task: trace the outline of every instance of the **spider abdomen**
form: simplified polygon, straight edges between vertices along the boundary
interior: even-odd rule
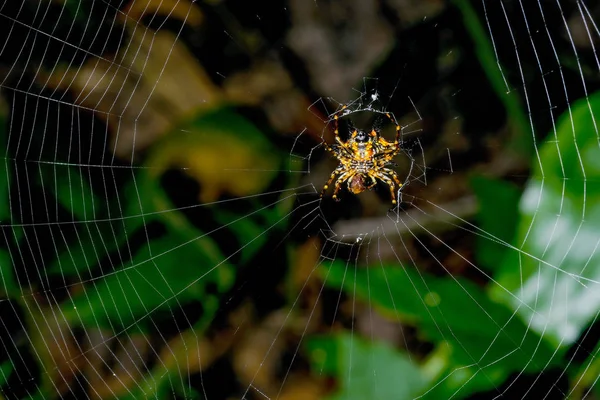
[[[365,186],[366,176],[362,174],[355,174],[348,182],[348,187],[349,191],[355,194],[361,193],[367,189],[367,188],[366,184]]]

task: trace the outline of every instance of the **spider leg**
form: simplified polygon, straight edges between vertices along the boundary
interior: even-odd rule
[[[338,144],[345,150],[349,153],[348,156],[352,157],[352,152],[351,152],[349,143],[342,140],[339,134],[339,114],[343,112],[348,106],[347,105],[343,105],[340,110],[337,111],[334,116],[334,131],[336,143]],[[348,121],[350,131],[355,130],[351,120]]]
[[[353,155],[349,144],[344,142],[341,138],[339,134],[339,116],[338,114],[348,107],[345,105],[338,111],[337,111],[333,117],[334,121],[334,129],[335,141],[338,147],[334,148],[325,142],[323,142],[326,149],[335,155],[338,159],[342,160],[343,157],[352,158]]]
[[[352,151],[348,144],[346,143],[342,143],[341,145],[336,148],[340,150],[336,153],[336,157],[341,161],[345,161],[349,162],[352,160],[353,156]]]
[[[336,142],[341,143],[339,144],[343,145],[343,143],[340,138],[339,133],[339,118],[338,113],[343,111],[343,110],[348,107],[345,104],[334,116],[334,131]]]
[[[383,170],[386,174],[390,175],[395,182],[398,186],[399,188],[403,186],[403,184],[400,180],[396,171],[393,170],[388,168],[383,168]]]
[[[381,151],[379,152],[378,156],[380,160],[386,163],[392,160],[400,151],[401,147],[399,142],[386,142]],[[380,138],[381,142],[386,139]]]
[[[399,182],[399,180],[397,180],[397,176],[396,176],[393,181],[385,172],[377,171],[372,172],[372,173],[376,178],[381,180],[386,184],[389,186],[391,197],[391,201],[393,205],[397,205],[396,196],[396,190],[395,192],[396,185],[394,181]],[[390,175],[394,176],[395,172],[390,170],[391,171]],[[401,184],[398,185],[401,186]]]
[[[322,197],[333,181],[337,175],[339,175],[344,169],[342,164],[340,164],[331,174],[329,179],[324,186],[321,192],[320,197]]]
[[[327,151],[331,152],[338,160],[342,161],[348,159],[352,157],[351,151],[348,145],[344,143],[337,136],[338,143],[336,148],[328,144],[327,142],[323,141],[323,145]]]
[[[340,189],[343,182],[348,180],[352,178],[356,173],[357,172],[351,171],[347,171],[340,175],[336,182],[334,191],[332,197],[335,201],[339,201],[340,200],[336,197]]]
[[[376,186],[377,182],[376,177],[375,177],[369,173],[367,174],[371,180],[371,184],[366,188],[370,190]]]
[[[385,113],[386,117],[394,124],[396,133],[395,140],[392,142],[388,142],[384,137],[378,137],[378,142],[382,148],[379,154],[387,161],[392,159],[401,151],[400,137],[401,131],[401,127],[390,113]]]
[[[385,114],[388,119],[395,125],[396,134],[395,143],[398,148],[399,148],[400,144],[400,138],[401,128],[400,126],[395,119],[391,114],[386,112]]]

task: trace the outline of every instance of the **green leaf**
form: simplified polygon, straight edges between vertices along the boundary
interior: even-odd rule
[[[54,168],[45,168],[40,179],[42,180],[41,184],[49,188],[61,205],[71,212],[74,218],[78,220],[83,221],[94,218],[98,212],[97,208],[106,203],[96,197],[86,177],[83,175],[81,170],[75,167],[60,165],[54,165]]]
[[[236,197],[252,196],[264,192],[281,169],[282,155],[259,129],[247,119],[230,109],[223,108],[196,115],[169,135],[165,139],[150,155],[148,163],[156,174],[170,168],[183,169],[186,174],[197,181],[201,185],[200,201],[204,203],[215,202],[224,195]]]
[[[218,305],[218,298],[207,294],[205,290],[206,282],[216,282],[217,292],[222,293],[232,285],[235,276],[232,266],[223,262],[224,258],[211,240],[205,237],[192,238],[179,235],[174,232],[170,233],[143,246],[133,258],[130,264],[96,281],[88,282],[86,291],[64,304],[63,309],[68,320],[94,325],[98,323],[104,325],[109,321],[116,326],[125,326],[147,315],[156,309],[168,309],[173,306],[178,307],[193,300],[201,300],[207,315],[212,316]],[[202,251],[210,248],[210,252]]]
[[[600,360],[597,356],[600,352],[600,343],[597,343],[593,351],[585,350],[586,358],[582,363],[576,362],[569,365],[571,371],[569,381],[571,385],[569,393],[571,398],[576,399],[581,399],[589,397],[588,389],[593,388],[593,393],[598,394],[600,388],[600,384],[597,379],[600,375]],[[585,348],[580,346],[577,351],[580,352]]]
[[[11,359],[9,359],[0,364],[0,387],[1,387],[7,383],[12,373],[14,368],[10,360]]]
[[[184,213],[178,210],[160,185],[162,173],[175,167],[199,181],[205,200],[217,200],[221,191],[242,196],[263,190],[279,168],[280,159],[262,133],[246,119],[227,109],[198,115],[181,130],[175,132],[150,155],[146,161],[151,168],[136,170],[136,179],[124,187],[122,198],[127,202],[122,206],[126,233],[121,226],[113,244],[101,245],[100,237],[113,236],[110,232],[92,232],[81,235],[84,239],[62,255],[60,265],[53,265],[52,270],[64,274],[86,270],[93,260],[85,259],[96,251],[107,253],[121,246],[121,252],[128,253],[122,248],[131,234],[143,232],[150,223],[161,224],[167,230],[162,236],[143,245],[135,255],[112,273],[107,273],[101,278],[86,282],[86,291],[64,305],[65,315],[75,323],[127,326],[156,310],[163,310],[201,299],[206,323],[218,309],[219,295],[229,289],[235,278],[236,269],[227,261],[232,254],[224,254],[215,241],[216,231],[207,232],[188,221]],[[292,203],[270,199],[271,205],[244,204],[240,213],[228,202],[213,204],[197,204],[196,207],[210,207],[211,216],[224,231],[231,231],[244,245],[236,256],[241,265],[250,259],[266,242],[265,227],[277,227]],[[235,206],[258,200],[252,199],[236,200]],[[110,229],[109,224],[97,223],[97,228]],[[207,294],[209,285],[216,288],[216,294]]]
[[[345,263],[335,261],[328,270],[324,266],[320,272],[327,277],[326,285],[336,288],[340,288],[375,306],[381,313],[401,322],[415,326],[423,339],[432,342],[436,347],[435,358],[426,369],[431,370],[431,364],[439,364],[433,370],[439,381],[428,395],[432,398],[447,398],[459,391],[461,396],[478,391],[492,389],[500,384],[513,372],[532,372],[546,369],[554,351],[532,331],[505,306],[492,301],[481,288],[469,281],[451,277],[439,278],[421,273],[411,266],[393,266],[378,268],[359,268],[355,271],[347,272]]]
[[[47,268],[48,273],[66,277],[74,276],[78,279],[86,279],[91,271],[97,270],[98,262],[110,254],[118,251],[123,255],[129,255],[129,251],[126,246],[128,240],[134,233],[139,231],[152,222],[159,220],[160,216],[149,211],[156,209],[155,199],[162,194],[147,175],[142,173],[143,169],[138,169],[138,180],[131,180],[125,184],[120,193],[121,201],[119,214],[106,214],[106,218],[84,222],[74,225],[77,232],[77,239],[67,243],[66,248],[60,248],[58,257],[50,262]],[[104,212],[109,204],[105,201],[95,201],[95,210],[96,218]],[[87,217],[83,220],[83,207],[79,208],[77,217],[83,221],[89,220],[92,212],[91,203],[86,208]],[[81,193],[75,197],[80,199],[91,198],[91,188],[87,197]],[[52,187],[52,181],[45,180]],[[81,186],[76,190],[82,190]]]
[[[122,248],[126,243],[129,236],[141,228],[143,221],[140,217],[135,218],[128,218],[118,221],[106,221],[81,224],[77,224],[78,234],[78,240],[70,244],[67,249],[61,252],[58,257],[49,263],[47,270],[48,274],[54,274],[64,277],[74,276],[81,277],[87,277],[90,270],[94,270],[97,266],[99,260],[103,258],[104,256],[121,248],[120,252],[127,252]],[[148,217],[145,222],[147,223],[153,219]]]
[[[479,201],[479,211],[477,215],[477,220],[481,229],[499,239],[505,242],[511,242],[515,234],[518,221],[518,204],[521,194],[515,186],[507,182],[495,179],[486,178],[482,176],[477,176],[471,179],[471,185]],[[483,236],[477,236],[477,258],[478,264],[486,267],[491,270],[498,269],[502,260],[507,252],[513,251],[502,244]]]
[[[471,1],[467,0],[453,0],[454,5],[458,8],[462,16],[464,25],[473,42],[475,53],[486,75],[491,86],[494,90],[499,98],[503,103],[511,122],[514,132],[507,146],[522,156],[529,157],[533,152],[533,147],[529,135],[531,131],[530,125],[517,91],[513,91],[507,90],[506,82],[501,69],[498,66],[498,62],[493,42],[488,34],[488,30],[474,8]]]
[[[600,92],[588,98],[578,101],[558,119],[556,137],[552,133],[540,150],[540,164],[536,163],[535,171],[524,192],[520,205],[520,217],[517,240],[513,244],[520,250],[513,250],[505,260],[498,278],[499,286],[493,289],[493,296],[513,308],[532,329],[550,339],[557,345],[565,347],[573,343],[597,314],[600,307],[600,292],[597,285],[600,280],[600,254],[599,250],[600,230],[600,155],[599,138],[595,116],[600,115]],[[517,296],[508,295],[508,290]]]
[[[368,342],[363,339],[349,335],[341,335],[333,337],[321,337],[311,339],[307,344],[312,364],[313,371],[323,373],[338,378],[340,389],[328,399],[362,400],[367,399],[375,400],[380,399],[408,399],[416,397],[427,385],[426,378],[405,354],[400,353],[384,343],[378,342]]]
[[[15,277],[12,261],[9,253],[6,249],[0,248],[0,295],[22,294],[18,284]]]

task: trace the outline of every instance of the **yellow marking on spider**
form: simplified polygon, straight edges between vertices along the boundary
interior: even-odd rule
[[[349,191],[354,194],[358,194],[366,190],[371,190],[376,184],[377,180],[384,182],[389,187],[392,205],[397,205],[395,190],[402,187],[399,177],[395,171],[387,167],[391,164],[394,157],[401,151],[400,140],[400,127],[390,113],[384,113],[395,126],[397,136],[393,142],[387,142],[374,127],[369,133],[356,129],[352,131],[349,138],[344,142],[339,136],[339,118],[337,113],[334,117],[334,130],[336,138],[337,146],[330,146],[326,144],[326,148],[341,162],[331,175],[321,192],[321,198],[335,179],[333,199],[339,201],[337,194],[341,188],[341,185],[345,182]],[[343,105],[340,111],[346,109],[348,105]]]

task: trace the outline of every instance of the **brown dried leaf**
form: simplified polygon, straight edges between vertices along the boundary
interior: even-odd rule
[[[203,16],[199,7],[193,6],[193,2],[178,0],[133,0],[128,5],[124,11],[128,18],[138,21],[145,15],[160,15],[180,19],[190,25],[196,26],[201,24],[203,20]]]
[[[247,386],[251,384],[258,390],[271,398],[277,394],[278,388],[275,378],[278,365],[278,361],[281,356],[282,352],[286,350],[286,343],[282,336],[286,328],[286,316],[287,310],[278,310],[267,317],[261,325],[247,331],[233,353],[233,365],[236,375],[242,384]]]
[[[206,203],[214,202],[224,193],[232,196],[241,197],[259,193],[265,190],[277,172],[279,164],[279,158],[269,144],[260,141],[256,135],[251,136],[251,132],[258,132],[254,126],[236,114],[223,111],[221,115],[230,117],[228,121],[223,120],[222,124],[227,126],[216,125],[212,122],[200,126],[193,123],[187,124],[185,132],[179,132],[178,136],[160,146],[148,161],[155,171],[161,171],[171,168],[184,169],[185,173],[201,184],[200,201]],[[232,130],[236,126],[243,131]]]
[[[73,92],[75,99],[73,103],[96,111],[94,115],[105,120],[110,129],[115,154],[124,158],[143,149],[168,132],[184,117],[199,110],[214,107],[220,103],[222,97],[219,88],[214,85],[204,70],[194,57],[181,42],[177,42],[175,35],[167,31],[153,32],[145,32],[140,29],[130,29],[129,46],[121,46],[121,52],[112,60],[95,58],[87,61],[81,68],[55,69],[47,78],[46,86]]]
[[[396,16],[402,23],[403,27],[406,27],[414,25],[422,21],[426,18],[432,18],[441,13],[448,4],[442,0],[389,0],[388,3],[390,7],[396,11]]]
[[[281,132],[291,132],[296,134],[305,128],[318,140],[325,127],[324,123],[309,110],[310,102],[305,94],[296,87],[288,72],[278,60],[270,59],[256,62],[247,70],[238,72],[230,76],[224,81],[223,88],[224,94],[232,103],[260,107],[264,110],[272,127]]]
[[[353,95],[352,89],[357,82],[373,70],[375,64],[389,52],[393,45],[393,29],[380,13],[379,2],[371,0],[354,0],[342,2],[330,2],[316,9],[313,3],[302,0],[291,0],[290,7],[292,26],[287,38],[288,44],[305,63],[311,78],[313,87],[318,91],[345,102]],[[341,25],[347,29],[335,29]]]
[[[287,380],[278,399],[283,400],[304,400],[323,399],[327,391],[323,382],[318,382],[316,379],[306,376],[300,377],[293,377]]]
[[[139,384],[141,376],[146,370],[144,365],[146,356],[151,350],[151,345],[148,338],[144,334],[136,333],[118,339],[116,349],[105,354],[108,358],[97,364],[87,369],[87,374],[86,379],[90,381],[88,393],[91,398],[110,399],[128,394],[135,390]],[[112,367],[110,371],[99,379],[95,379],[105,370],[105,365],[111,365]],[[108,349],[110,342],[101,342],[100,346]],[[90,383],[95,380],[95,384]]]
[[[79,370],[83,364],[84,360],[75,341],[71,329],[60,316],[60,311],[47,302],[48,299],[35,296],[24,296],[23,300],[28,302],[27,307],[31,314],[31,319],[30,323],[39,329],[29,329],[29,335],[32,345],[41,361],[43,370],[47,373],[42,375],[44,379],[42,385],[45,393],[57,393],[60,398],[69,391]]]

